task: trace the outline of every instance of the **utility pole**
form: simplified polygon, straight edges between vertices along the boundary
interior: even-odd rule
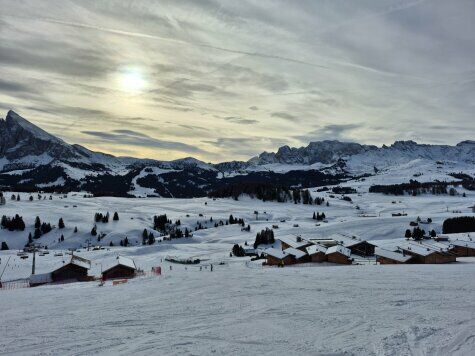
[[[36,274],[35,273],[36,256],[36,247],[34,247],[33,250],[33,258],[32,271],[32,275]]]

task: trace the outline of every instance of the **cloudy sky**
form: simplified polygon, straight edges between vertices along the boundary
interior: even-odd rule
[[[302,146],[313,140],[334,139],[380,144],[406,138],[428,143],[454,143],[475,137],[475,0],[324,0],[292,1],[248,0],[66,1],[42,1],[0,0],[0,118],[11,108],[39,126],[67,141],[112,154],[165,159],[193,156],[208,161],[246,159],[265,150],[274,150],[281,145]]]

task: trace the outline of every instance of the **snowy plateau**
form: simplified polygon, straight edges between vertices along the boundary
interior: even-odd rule
[[[330,141],[315,142],[304,148],[283,147],[275,153],[264,153],[246,162],[205,163],[192,158],[169,162],[109,156],[63,142],[10,111],[0,125],[0,180],[5,204],[0,205],[0,216],[22,216],[24,230],[0,229],[0,240],[10,248],[0,252],[1,283],[0,354],[23,355],[89,355],[93,354],[130,355],[278,355],[474,355],[475,346],[475,257],[457,256],[456,262],[440,264],[409,263],[381,264],[373,257],[350,256],[352,264],[322,263],[292,263],[281,268],[265,264],[254,256],[238,257],[230,253],[235,245],[252,249],[257,233],[271,228],[276,239],[272,244],[256,246],[258,255],[264,255],[268,247],[283,250],[282,241],[327,241],[339,236],[362,239],[390,253],[407,244],[428,251],[445,251],[455,243],[471,245],[475,232],[444,234],[443,222],[453,217],[474,217],[475,141],[464,141],[455,146],[421,145],[408,141],[380,147]],[[235,198],[210,196],[210,192],[230,184],[241,184],[249,179],[307,189],[313,201],[323,198],[324,204],[265,201],[242,194]],[[74,257],[90,261],[87,282],[51,283],[29,288],[30,283],[70,262]],[[406,192],[396,195],[370,191],[375,186],[399,185],[411,182],[446,184],[450,192],[431,193],[429,188],[413,194]],[[135,278],[100,280],[101,274],[120,257],[132,261],[140,272]],[[191,233],[189,237],[173,238],[157,230],[154,216],[163,215]],[[428,232],[433,230],[441,241],[405,239],[405,233],[416,222]],[[37,252],[23,252],[30,233],[34,236],[36,216],[53,227],[33,241]],[[243,221],[249,232],[239,224],[218,224],[230,220],[230,215]],[[144,230],[155,235],[153,243],[143,243]],[[95,220],[95,213],[111,214],[107,222]],[[313,219],[314,212],[325,213],[325,220]],[[34,254],[36,277],[31,279]],[[150,272],[160,266],[161,274]],[[345,193],[333,188],[346,187]],[[66,226],[59,228],[60,217]]]

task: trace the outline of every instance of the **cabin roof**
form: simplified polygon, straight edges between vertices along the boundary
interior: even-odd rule
[[[273,248],[269,248],[264,250],[264,253],[270,256],[274,257],[278,259],[283,259],[291,254],[287,253],[286,252],[279,249]]]
[[[364,242],[369,243],[367,240],[365,240],[358,236],[354,235],[346,235],[339,233],[337,233],[332,235],[328,238],[338,242],[345,247],[351,247],[353,246]]]
[[[312,243],[308,241],[303,239],[303,237],[301,241],[297,241],[297,236],[293,235],[286,235],[282,236],[279,236],[278,239],[279,240],[284,243],[293,248],[299,248],[307,246]]]
[[[463,247],[467,247],[473,249],[475,249],[475,242],[473,241],[457,240],[453,240],[449,242],[451,243],[450,244],[454,246]]]
[[[334,245],[336,246],[332,246],[327,249],[326,254],[327,255],[335,253],[339,253],[349,257],[351,256],[351,250],[341,245]]]
[[[375,250],[375,255],[386,258],[396,261],[405,263],[413,257],[409,255],[404,255],[401,253],[396,252],[376,247]]]
[[[111,263],[108,265],[107,266],[103,272],[104,273],[108,271],[117,266],[124,266],[131,269],[135,270],[137,269],[135,263],[133,259],[126,257],[121,256],[117,256],[117,257],[113,263]]]
[[[312,255],[318,253],[326,253],[327,249],[327,248],[323,246],[318,244],[314,244],[306,248],[307,253],[310,255]]]
[[[291,247],[286,249],[282,252],[289,254],[293,256],[297,259],[299,259],[305,256],[306,254],[306,253],[300,250]]]

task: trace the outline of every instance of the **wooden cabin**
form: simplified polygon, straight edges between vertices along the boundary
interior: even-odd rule
[[[340,264],[350,264],[352,263],[351,254],[351,250],[341,245],[336,245],[328,248],[325,254],[326,254],[326,258],[328,262]]]
[[[339,244],[349,249],[352,254],[364,257],[370,256],[374,255],[375,248],[376,246],[369,242],[357,236],[353,235],[347,235],[338,233],[340,234],[334,234],[329,237],[334,240]]]
[[[299,236],[290,235],[286,235],[278,238],[281,242],[282,250],[289,249],[287,248],[292,248],[300,250],[304,252],[305,252],[305,248],[313,244]]]
[[[295,263],[295,261],[294,256],[281,250],[274,248],[269,248],[263,251],[266,256],[267,261],[266,264],[271,266],[274,265],[290,265]]]
[[[376,257],[376,261],[381,264],[402,264],[409,263],[413,260],[413,256],[405,254],[404,252],[400,251],[391,251],[389,250],[376,247],[375,252]]]
[[[51,272],[51,276],[52,282],[78,282],[76,281],[82,282],[89,281],[92,279],[88,276],[88,272],[91,266],[91,262],[89,260],[73,255],[70,262],[55,270]]]
[[[120,256],[118,256],[115,263],[111,266],[102,272],[102,279],[107,280],[119,278],[132,278],[136,276],[137,270],[135,263],[132,259],[127,258]]]
[[[283,252],[292,255],[294,260],[293,263],[304,263],[309,261],[309,259],[307,253],[297,249],[293,248],[288,248],[283,251]]]
[[[442,248],[437,249],[437,248],[430,245],[413,243],[409,243],[399,248],[406,254],[413,256],[414,263],[429,264],[433,264],[450,263],[456,261],[456,255],[449,252],[447,247],[446,249]]]
[[[309,256],[310,261],[313,262],[318,263],[325,262],[326,260],[326,254],[327,248],[321,245],[317,244],[310,246],[306,248],[306,251]]]
[[[460,257],[475,257],[475,242],[471,241],[455,240],[451,240],[450,245],[451,251],[455,254]]]

